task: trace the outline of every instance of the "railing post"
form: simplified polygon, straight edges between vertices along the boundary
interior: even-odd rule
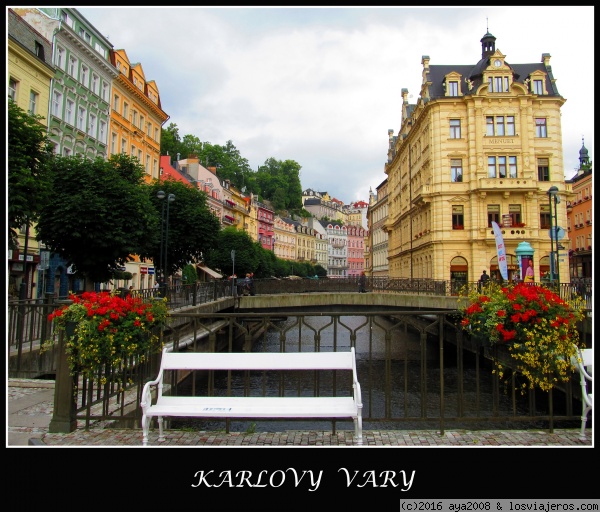
[[[49,433],[69,433],[75,431],[77,427],[77,423],[75,415],[76,407],[73,385],[73,378],[70,373],[66,350],[66,335],[72,335],[73,326],[67,326],[67,330],[60,333],[58,344],[58,355],[55,386],[53,415],[49,425]]]

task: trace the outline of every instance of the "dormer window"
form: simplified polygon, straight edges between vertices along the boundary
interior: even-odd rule
[[[525,82],[529,87],[531,93],[538,95],[544,95],[548,94],[545,86],[546,82],[545,79],[546,75],[541,71],[534,71],[528,78]]]
[[[460,83],[461,79],[461,75],[455,72],[447,74],[442,85],[445,91],[445,96],[457,97],[462,95]]]

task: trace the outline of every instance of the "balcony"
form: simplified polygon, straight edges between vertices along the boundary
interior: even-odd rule
[[[222,221],[223,219],[223,223],[228,224],[234,224],[235,222],[235,218],[231,216],[227,215],[224,215]]]
[[[452,228],[454,230],[464,230],[464,225],[453,225]]]

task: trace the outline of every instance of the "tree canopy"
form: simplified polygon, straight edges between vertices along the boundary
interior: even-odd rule
[[[117,267],[125,264],[147,239],[149,234],[156,232],[157,223],[155,211],[146,191],[142,185],[144,170],[136,158],[121,154],[115,154],[108,161],[101,157],[91,160],[79,156],[65,157],[55,156],[50,162],[51,195],[42,209],[37,227],[37,238],[45,243],[51,251],[58,254],[70,264],[74,264],[77,270],[95,282],[104,282],[112,277]]]
[[[47,200],[50,187],[48,178],[47,165],[52,156],[51,150],[47,138],[46,129],[41,122],[44,118],[40,116],[34,116],[24,111],[9,98],[8,103],[8,242],[9,248],[15,248],[17,244],[17,230],[24,224],[31,224],[37,221],[41,209]]]
[[[168,272],[171,274],[175,271],[182,268],[188,263],[202,260],[205,252],[211,249],[217,242],[221,222],[213,214],[208,207],[206,195],[189,185],[172,179],[167,179],[160,181],[156,180],[146,187],[148,196],[157,220],[153,236],[147,236],[138,253],[142,259],[152,259],[156,265],[161,261],[160,254],[161,221],[164,217],[163,234],[166,234],[166,210],[163,216],[163,207],[165,211],[169,194],[175,194],[175,200],[168,204],[168,240],[165,235]],[[159,191],[165,192],[165,198],[161,200],[156,196]]]

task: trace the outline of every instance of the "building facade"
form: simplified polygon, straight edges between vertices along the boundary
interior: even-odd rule
[[[11,9],[7,9],[8,49],[7,53],[8,77],[8,96],[21,110],[43,117],[39,120],[47,129],[51,80],[55,74],[52,64],[52,43],[35,30]],[[35,237],[35,225],[18,230],[18,248],[8,250],[8,296],[15,298],[19,297],[21,285],[25,285],[25,298],[40,296],[43,291],[47,274],[48,260],[40,261],[42,248]]]
[[[131,63],[124,49],[114,50],[110,49],[110,56],[111,63],[119,73],[113,82],[111,101],[110,134],[110,141],[108,145],[108,156],[121,153],[136,157],[144,168],[146,183],[160,177],[160,143],[162,126],[170,117],[161,109],[159,92],[155,81],[147,81],[141,63]]]
[[[368,276],[384,278],[388,277],[388,232],[384,229],[388,216],[388,181],[386,178],[376,189],[376,194],[370,193],[370,201],[368,211],[369,259],[365,261],[366,271]]]
[[[592,163],[589,158],[588,151],[583,142],[579,155],[580,166],[575,175],[569,180],[572,186],[573,199],[567,202],[567,232],[570,243],[569,258],[569,272],[572,281],[592,278],[593,213],[592,200]]]
[[[558,92],[550,64],[550,54],[542,54],[541,63],[513,64],[495,45],[496,38],[487,32],[481,40],[481,58],[473,65],[431,65],[429,56],[422,57],[422,84],[417,104],[408,104],[408,90],[402,89],[403,100],[401,125],[397,136],[390,132],[387,164],[389,217],[384,225],[389,237],[388,251],[389,277],[420,278],[451,280],[456,284],[477,280],[483,269],[500,278],[492,221],[500,226],[506,251],[509,279],[520,270],[516,250],[519,243],[528,242],[532,249],[536,281],[549,269],[551,244],[549,234],[548,189],[556,185],[561,200],[556,221],[557,226],[566,223],[566,201],[572,197],[570,184],[565,183],[563,164],[560,110],[565,100]],[[560,267],[560,282],[568,281],[568,266]]]

